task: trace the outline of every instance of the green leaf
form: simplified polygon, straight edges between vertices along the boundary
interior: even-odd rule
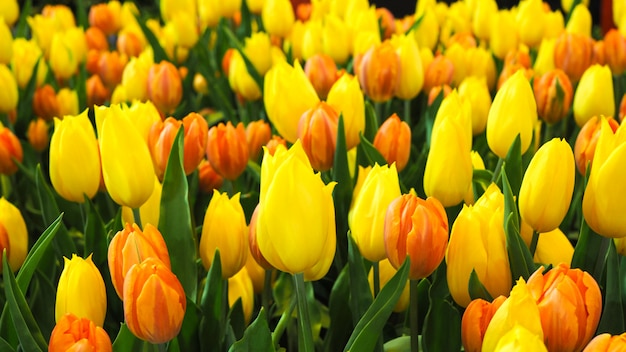
[[[138,15],[135,15],[138,24],[151,47],[152,47],[154,60],[155,63],[160,63],[161,61],[168,60],[167,54],[163,48],[160,44],[156,36],[155,35],[146,24],[144,20]]]
[[[47,351],[47,344],[29,308],[22,292],[18,286],[12,271],[7,260],[6,249],[2,256],[4,287],[7,302],[20,344],[23,350],[28,351]]]
[[[27,21],[27,17],[30,16],[32,9],[32,0],[26,0],[21,10],[20,16],[17,23],[16,27],[15,38],[26,38],[27,36],[28,25]],[[35,70],[32,72],[36,72]],[[37,75],[32,75],[35,76]]]
[[[200,310],[194,302],[187,297],[187,306],[181,329],[177,337],[178,343],[182,351],[200,351],[199,338],[199,333],[198,328],[200,321]]]
[[[81,0],[76,0],[75,2],[76,6],[76,10],[77,24],[85,29],[87,29],[89,26],[87,15],[87,11],[85,5],[85,1]]]
[[[98,268],[106,265],[107,261],[108,244],[107,241],[107,234],[104,223],[100,215],[89,198],[85,196],[85,203],[84,203],[86,215],[85,234],[85,256],[87,256],[91,253],[93,253],[92,259],[94,263]]]
[[[366,139],[373,141],[377,132],[379,127],[378,125],[378,121],[375,110],[371,103],[367,99],[365,102],[365,120],[366,124],[365,126],[365,130],[363,134]]]
[[[248,72],[258,86],[260,90],[263,90],[264,85],[263,78],[256,69],[246,54],[243,46],[231,30],[225,25],[220,24],[219,28],[225,35],[229,40],[232,46],[239,52],[245,63]]]
[[[144,341],[138,338],[130,331],[125,323],[122,323],[120,330],[114,342],[112,347],[114,352],[142,351],[144,350]]]
[[[352,180],[349,169],[346,145],[344,123],[343,116],[340,114],[338,124],[336,146],[334,157],[334,164],[332,170],[332,179],[337,182],[333,192],[333,197],[335,208],[337,247],[336,255],[339,260],[339,266],[342,267],[347,257],[347,239],[346,235],[348,230],[348,226],[347,217],[342,215],[348,213],[352,197],[353,189]]]
[[[350,287],[351,289],[350,305],[353,321],[355,326],[360,320],[372,303],[373,299],[368,280],[366,271],[362,257],[356,244],[350,233],[348,233],[348,260]]]
[[[173,144],[164,175],[160,209],[159,229],[164,239],[170,253],[172,271],[179,279],[188,297],[194,300],[197,294],[197,285],[196,246],[194,233],[191,222],[191,216],[189,207],[187,178],[183,168],[183,127],[181,126]]]
[[[335,281],[331,290],[328,307],[330,316],[330,325],[327,331],[327,334],[324,339],[324,351],[338,351],[345,346],[350,337],[350,335],[353,330],[354,325],[351,319],[350,304],[350,289],[351,291],[349,272],[349,267],[345,266]]]
[[[451,302],[440,298],[434,298],[432,297],[431,305],[426,317],[422,335],[422,347],[425,352],[454,351],[461,351],[461,315]]]
[[[521,142],[520,135],[518,134],[510,148],[505,159],[505,164],[506,173],[508,176],[508,181],[513,195],[519,195],[519,189],[520,191],[523,175],[522,165]]]
[[[392,311],[406,285],[410,268],[410,260],[408,257],[403,264],[394,275],[381,290],[379,294],[366,312],[356,326],[344,350],[345,351],[364,351],[373,350]]]
[[[469,280],[469,295],[472,300],[479,298],[489,301],[493,301],[493,298],[484,286],[480,280],[474,269],[472,269]]]
[[[232,345],[229,350],[230,352],[259,351],[275,351],[272,341],[271,334],[268,324],[265,310],[262,307],[257,317],[251,325],[245,330],[243,338]]]
[[[202,337],[200,343],[202,351],[209,351],[213,349],[217,351],[221,350],[224,336],[224,330],[222,326],[222,309],[227,297],[224,297],[224,281],[222,275],[219,248],[215,252],[211,267],[208,271],[200,302],[200,308],[202,312],[202,317],[200,326],[201,330],[200,334]]]
[[[609,239],[609,247],[606,265],[606,286],[603,312],[597,330],[597,334],[604,333],[609,333],[613,335],[618,335],[625,331],[625,325],[622,301],[621,296],[622,294],[620,285],[619,260],[615,245],[613,241]]]
[[[444,98],[444,93],[442,89],[435,99],[431,105],[427,106],[425,113],[425,118],[423,119],[425,124],[426,140],[426,149],[430,149],[431,140],[433,127],[437,113],[442,102]]]
[[[365,156],[367,160],[368,165],[373,166],[376,164],[382,165],[386,165],[388,163],[385,159],[380,153],[374,146],[374,145],[363,136],[363,134],[359,134],[360,140],[359,148],[363,151]]]
[[[0,349],[1,351],[10,352],[15,352],[15,350],[5,339],[0,337]]]
[[[33,112],[32,103],[34,94],[37,84],[37,73],[39,65],[45,60],[42,55],[37,61],[33,67],[33,72],[24,90],[20,89],[17,110],[17,116],[18,118],[15,125],[15,131],[18,136],[24,135],[30,123],[35,117]]]
[[[425,15],[423,12],[422,15],[417,19],[414,22],[405,32],[405,35],[408,35],[411,31],[416,30],[420,26],[423,19]]]

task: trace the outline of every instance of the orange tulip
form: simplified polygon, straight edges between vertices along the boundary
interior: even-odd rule
[[[626,36],[620,33],[617,29],[613,28],[606,33],[604,39],[604,51],[606,62],[611,69],[613,75],[618,76],[622,74],[626,69]]]
[[[270,141],[271,137],[271,130],[270,125],[266,122],[262,120],[257,120],[249,123],[246,127],[246,138],[248,146],[249,159],[256,162],[258,160],[262,150],[262,147]]]
[[[624,94],[621,100],[618,113],[619,121],[622,122],[626,116],[626,94]]]
[[[573,83],[578,82],[585,71],[592,63],[594,47],[593,41],[589,38],[583,35],[564,31],[556,40],[554,51],[554,65],[565,72]]]
[[[202,160],[198,167],[199,187],[202,192],[208,194],[213,194],[213,190],[221,188],[223,181],[223,177],[215,171],[210,163],[206,160]]]
[[[116,45],[117,50],[121,53],[126,55],[130,57],[137,57],[141,54],[144,49],[145,45],[145,40],[140,35],[133,31],[122,30],[118,35]]]
[[[28,140],[31,145],[36,151],[41,152],[47,148],[49,144],[50,140],[48,125],[46,121],[42,118],[38,118],[32,120],[29,125],[27,134]]]
[[[18,166],[14,159],[18,162],[21,163],[23,159],[23,152],[22,147],[18,139],[10,129],[6,128],[0,122],[0,174],[7,175],[11,175],[17,172]]]
[[[411,131],[409,125],[403,121],[394,113],[380,127],[376,134],[373,142],[374,146],[382,155],[389,164],[396,163],[398,172],[402,171],[407,165],[409,158],[411,146]]]
[[[154,257],[149,257],[142,262],[131,267],[128,272],[124,284],[123,297],[125,321],[130,331],[139,338],[154,344],[158,344],[167,342],[174,338],[179,333],[185,313],[187,303],[185,293],[179,280],[162,261]]]
[[[315,54],[307,60],[304,69],[305,74],[313,86],[318,95],[322,99],[326,99],[327,96],[331,88],[339,76],[336,65],[332,58],[328,55],[324,54]]]
[[[92,107],[95,105],[103,105],[110,96],[111,92],[105,87],[101,79],[98,75],[93,75],[86,80],[87,99],[87,103],[88,107]]]
[[[248,237],[248,241],[250,252],[249,252],[253,259],[258,265],[267,270],[275,269],[267,260],[263,255],[260,250],[258,246],[257,235],[257,230],[256,226],[259,212],[259,207],[257,204],[250,220]]]
[[[235,128],[230,121],[225,125],[221,122],[216,126],[209,128],[206,152],[207,158],[215,170],[223,177],[229,180],[234,180],[245,171],[248,160],[248,149],[245,131],[243,124],[239,123]]]
[[[336,143],[338,116],[337,111],[331,106],[324,102],[319,102],[317,105],[308,110],[301,116],[298,127],[298,137],[302,142],[302,146],[308,157],[314,169],[320,171],[328,171],[333,165]]]
[[[602,309],[602,296],[598,285],[591,275],[579,269],[570,269],[568,264],[561,263],[546,273],[542,273],[545,268],[541,267],[528,279],[527,285],[539,309],[544,336],[544,341],[549,351],[577,351],[583,348],[593,336],[597,327]]]
[[[452,81],[454,72],[454,66],[451,60],[445,56],[441,55],[437,55],[427,67],[424,73],[424,79],[423,92],[430,92],[433,87],[444,85],[450,85]]]
[[[621,335],[612,335],[605,333],[597,336],[593,338],[585,348],[582,352],[603,352],[622,351],[626,349],[626,333],[622,333]]]
[[[91,6],[89,11],[88,18],[90,26],[99,28],[104,33],[108,35],[113,34],[119,30],[120,23],[120,19],[115,17],[116,15],[106,3],[102,3]]]
[[[109,51],[109,45],[106,37],[102,30],[97,27],[90,27],[85,30],[85,37],[87,44],[88,50],[105,51]]]
[[[123,298],[123,290],[125,279],[132,266],[152,257],[157,258],[168,268],[170,268],[170,261],[168,249],[162,236],[158,229],[150,224],[146,225],[143,231],[135,224],[126,223],[125,227],[122,231],[118,231],[109,245],[108,254],[108,262],[112,283],[119,297]]]
[[[600,135],[602,123],[601,123],[602,119],[606,119],[613,133],[615,133],[620,125],[612,117],[594,116],[585,123],[581,129],[577,137],[574,148],[574,154],[577,168],[581,175],[586,175],[587,165],[591,166],[592,165],[596,147]]]
[[[48,348],[48,352],[84,351],[112,352],[112,343],[106,331],[102,328],[96,325],[90,320],[86,318],[78,318],[73,314],[67,313],[58,321],[51,334]]]
[[[395,199],[389,204],[385,218],[384,235],[386,253],[391,264],[398,270],[408,255],[411,259],[409,278],[415,280],[429,276],[439,265],[444,257],[448,241],[448,222],[446,213],[444,208],[436,198],[430,197],[424,200],[412,194],[406,194]]]
[[[461,331],[462,344],[467,352],[480,352],[482,347],[483,339],[488,326],[494,314],[506,299],[504,296],[499,296],[491,302],[486,301],[482,299],[478,299],[472,300],[465,310],[462,318]]]
[[[447,84],[443,84],[445,85],[441,85],[432,87],[428,93],[428,99],[427,104],[428,106],[432,105],[432,104],[442,91],[443,91],[443,98],[447,97],[452,91],[452,88]]]
[[[173,64],[167,61],[151,65],[148,75],[148,97],[154,104],[161,113],[166,114],[171,112],[176,109],[182,99],[182,80],[179,72]]]
[[[547,124],[553,124],[562,120],[567,114],[571,107],[573,96],[573,89],[570,80],[563,70],[558,69],[550,71],[535,79],[533,85],[535,98],[537,103],[538,111],[538,116],[544,120]]]
[[[372,47],[361,56],[355,57],[355,73],[365,94],[376,102],[384,102],[389,100],[393,97],[395,88],[400,77],[400,59],[393,46],[388,40],[379,45]]]
[[[275,135],[273,135],[266,145],[266,152],[270,155],[274,155],[274,153],[279,145],[281,145],[287,149],[287,145],[286,140],[279,136]]]
[[[47,84],[36,89],[34,93],[32,102],[33,110],[35,116],[40,117],[47,121],[51,121],[55,116],[60,118],[63,116],[59,116],[59,103],[57,99],[56,93],[51,85]]]
[[[116,51],[108,52],[110,51],[104,51],[99,55],[97,72],[106,86],[112,89],[122,82],[122,74],[127,63],[128,59],[126,55],[122,54],[121,55]]]

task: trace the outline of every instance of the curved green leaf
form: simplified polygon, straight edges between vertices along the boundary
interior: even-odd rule
[[[372,303],[373,299],[369,284],[367,277],[367,273],[364,264],[363,259],[355,242],[350,233],[348,233],[348,265],[351,295],[350,300],[350,306],[352,313],[353,322],[356,325],[365,313],[367,309]]]
[[[470,298],[473,300],[479,298],[489,301],[493,301],[493,297],[490,294],[486,289],[478,277],[478,276],[473,268],[470,276],[468,285]]]
[[[257,317],[251,325],[245,330],[243,338],[233,344],[228,351],[233,352],[245,352],[249,351],[254,352],[256,351],[261,352],[268,352],[275,351],[272,341],[271,334],[268,324],[265,310],[262,307]]]
[[[143,351],[144,347],[144,341],[138,338],[130,331],[125,323],[122,323],[120,330],[112,346],[114,352],[140,351]]]
[[[374,146],[374,145],[363,136],[363,134],[360,134],[360,142],[359,147],[362,151],[367,160],[368,165],[373,166],[377,163],[382,166],[387,164],[386,160]]]
[[[598,327],[597,333],[609,333],[613,335],[621,334],[625,329],[625,325],[620,283],[619,262],[618,256],[614,242],[609,239],[609,247],[606,265],[606,287],[603,311],[601,317]]]

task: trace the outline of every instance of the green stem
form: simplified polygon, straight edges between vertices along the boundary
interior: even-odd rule
[[[374,102],[374,105],[376,114],[377,122],[378,126],[380,126],[383,120],[383,116],[382,118],[383,112],[383,107],[382,103],[378,102]]]
[[[140,211],[140,209],[138,208],[132,208],[133,215],[135,223],[140,227],[138,228],[143,228],[141,220]]]
[[[272,341],[274,346],[278,346],[278,344],[284,332],[287,325],[291,318],[294,309],[296,305],[296,299],[297,298],[293,297],[288,308],[282,314],[278,322],[272,335]]]
[[[410,320],[411,351],[415,352],[419,351],[419,327],[418,304],[418,286],[419,280],[410,280],[410,306],[409,310]]]
[[[538,242],[539,236],[539,232],[533,230],[533,235],[531,240],[529,250],[530,248],[531,257],[535,258],[534,257],[536,250]]]
[[[270,301],[272,293],[271,281],[272,275],[272,271],[270,268],[269,270],[265,270],[264,283],[262,294],[262,307],[264,308],[269,324],[270,314]]]
[[[504,160],[503,158],[499,158],[495,169],[491,180],[491,183],[497,183],[498,179],[500,178],[501,170]]]
[[[296,295],[298,307],[299,343],[300,348],[298,349],[304,352],[314,352],[314,347],[309,314],[309,309],[306,296],[304,280],[304,273],[298,273],[293,275],[294,286],[296,291]]]
[[[166,352],[167,350],[167,343],[162,343],[157,345],[158,347],[158,351],[161,352]]]
[[[411,100],[404,100],[404,120],[409,126],[413,126],[411,124]]]
[[[373,279],[374,297],[378,296],[378,294],[380,291],[380,275],[379,262],[374,262],[372,266],[373,270]]]

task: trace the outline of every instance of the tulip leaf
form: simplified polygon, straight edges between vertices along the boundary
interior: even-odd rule
[[[444,98],[444,93],[442,89],[434,100],[433,103],[426,108],[425,115],[423,120],[425,124],[424,128],[426,135],[426,149],[430,149],[433,128],[437,113],[442,102]]]
[[[200,333],[201,338],[200,343],[202,351],[221,350],[225,334],[225,330],[222,326],[225,319],[223,310],[227,298],[223,291],[226,286],[222,277],[221,262],[219,249],[216,249],[211,266],[208,271],[200,302],[200,307],[203,316],[200,325],[201,332]]]
[[[93,205],[89,198],[85,196],[85,201],[84,206],[86,207],[85,242],[85,256],[86,256],[93,252],[92,258],[95,265],[100,268],[106,266],[107,260],[108,243],[106,238],[107,234],[104,223],[100,215]]]
[[[32,7],[32,0],[26,0],[21,10],[20,11],[20,15],[16,27],[15,38],[27,38],[27,33],[28,27],[27,18],[31,15]],[[35,69],[31,72],[37,72]],[[35,76],[37,75],[32,75]]]
[[[606,284],[604,304],[603,310],[598,327],[597,333],[609,333],[613,335],[618,335],[625,331],[625,327],[624,314],[622,300],[621,283],[618,254],[617,254],[614,241],[608,239],[609,247],[606,265]]]
[[[262,307],[257,317],[244,332],[243,338],[233,344],[229,350],[230,352],[257,351],[275,351],[271,335],[268,324],[265,310]]]
[[[231,30],[224,23],[220,23],[219,29],[223,32],[230,42],[232,46],[238,51],[245,63],[246,68],[248,72],[260,89],[263,90],[264,85],[263,78],[256,69],[246,53],[243,46]]]
[[[195,300],[197,293],[197,285],[196,246],[194,233],[191,222],[191,217],[188,198],[188,190],[187,179],[183,167],[183,127],[181,126],[173,143],[164,176],[160,207],[159,229],[164,239],[170,253],[172,271],[179,279],[188,297]]]
[[[85,29],[86,29],[90,26],[89,25],[85,3],[83,0],[77,0],[75,1],[76,7],[76,14],[77,24]]]
[[[38,197],[44,224],[53,223],[60,213],[61,213],[56,202],[54,195],[43,176],[41,169],[41,165],[38,165],[36,172],[36,185]],[[65,226],[62,222],[54,239],[53,243],[59,255],[60,255],[70,258],[73,253],[77,253],[76,247]]]
[[[15,350],[4,338],[0,337],[0,351],[9,352],[15,352]]]
[[[376,112],[370,101],[366,100],[365,103],[365,131],[363,132],[364,136],[367,140],[373,141],[377,132],[379,127]]]
[[[160,44],[158,39],[151,29],[147,26],[145,22],[140,16],[136,14],[135,16],[136,20],[142,31],[146,39],[152,48],[153,54],[153,58],[155,63],[160,63],[161,61],[168,60],[168,56],[164,49]]]
[[[424,18],[425,14],[426,13],[422,13],[420,17],[416,19],[410,27],[405,31],[405,35],[408,35],[411,31],[416,30],[418,29],[420,25]]]
[[[453,351],[461,351],[461,316],[459,312],[452,303],[439,297],[433,297],[431,294],[431,303],[430,308],[425,319],[424,327],[422,331],[422,347],[424,352]]]
[[[119,331],[117,336],[114,341],[112,346],[114,352],[140,351],[144,351],[144,341],[138,338],[130,331],[125,323],[122,323]]]
[[[30,310],[23,294],[18,285],[7,260],[6,248],[2,256],[3,274],[4,289],[7,302],[12,321],[15,327],[20,344],[23,350],[28,351],[47,351],[47,344]]]
[[[511,189],[513,195],[515,196],[519,195],[519,189],[520,191],[523,175],[522,163],[521,142],[520,135],[518,134],[515,139],[513,143],[510,147],[504,162],[504,167],[506,171],[508,178],[507,180]]]
[[[19,88],[19,97],[17,109],[17,116],[18,118],[15,124],[15,131],[17,136],[24,135],[31,121],[34,117],[32,105],[33,98],[37,85],[37,74],[39,66],[43,64],[43,55],[36,62],[33,67],[32,74],[26,86],[23,90]]]
[[[470,298],[473,300],[479,298],[483,299],[487,301],[492,301],[493,298],[484,286],[480,280],[474,268],[472,271],[470,275],[468,287],[469,291]]]
[[[369,308],[357,324],[347,344],[343,351],[371,351],[376,346],[385,325],[406,285],[410,268],[410,260],[408,256],[404,263],[382,289]]]
[[[348,259],[350,286],[351,290],[350,305],[352,313],[353,323],[356,325],[360,320],[372,303],[373,299],[367,277],[367,272],[364,265],[363,259],[355,242],[350,233],[348,233]]]
[[[177,337],[178,343],[182,351],[196,351],[200,350],[199,341],[198,328],[200,321],[200,310],[194,302],[187,297],[187,305],[181,329]]]
[[[349,265],[344,267],[335,281],[331,290],[328,309],[330,316],[330,325],[324,340],[324,351],[339,351],[347,342],[353,329],[354,325],[351,319],[350,304],[350,289],[351,291],[349,272]]]
[[[373,166],[377,164],[382,166],[387,164],[387,161],[385,159],[370,141],[369,141],[360,133],[359,138],[360,136],[360,142],[359,147],[363,151],[366,158],[369,166]]]
[[[334,157],[334,164],[332,170],[332,179],[337,182],[333,192],[333,196],[335,212],[336,226],[337,248],[336,256],[339,267],[343,267],[347,256],[348,247],[346,234],[349,227],[347,221],[347,217],[343,215],[348,213],[350,206],[353,191],[352,180],[349,169],[343,116],[340,114],[338,124],[336,146]]]

